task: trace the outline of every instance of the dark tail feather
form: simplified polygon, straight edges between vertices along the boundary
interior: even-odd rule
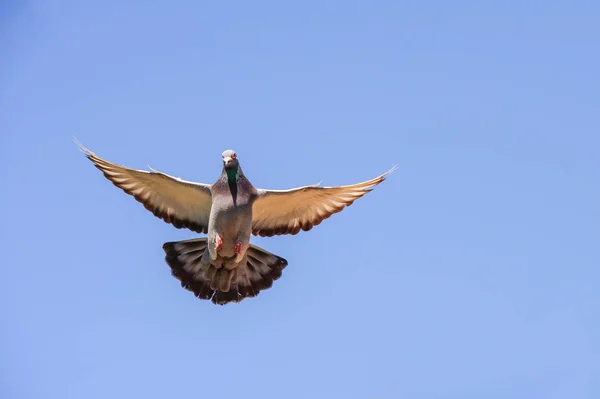
[[[248,249],[245,257],[238,265],[219,262],[215,265],[208,261],[207,238],[201,238],[176,242],[168,242],[163,245],[166,256],[165,260],[172,270],[172,275],[180,280],[182,287],[192,292],[200,299],[210,300],[214,303],[222,305],[232,302],[240,302],[244,299],[258,295],[260,291],[270,288],[275,280],[281,277],[283,269],[287,266],[287,261],[252,244]],[[205,263],[201,262],[205,255]]]

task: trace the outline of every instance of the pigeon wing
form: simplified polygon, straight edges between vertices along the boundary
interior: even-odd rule
[[[101,158],[77,142],[80,148],[98,169],[102,171],[105,177],[118,187],[144,205],[144,207],[158,217],[178,228],[186,228],[199,233],[207,233],[212,200],[210,189],[212,185],[185,181],[154,170],[150,171],[135,170],[112,163]]]
[[[381,183],[397,167],[394,167],[387,172],[370,180],[351,185],[332,187],[323,187],[318,184],[286,190],[271,190],[257,189],[258,195],[253,205],[252,234],[264,237],[270,237],[276,235],[290,234],[295,235],[301,230],[308,231],[334,214],[339,212],[369,192],[377,185]]]

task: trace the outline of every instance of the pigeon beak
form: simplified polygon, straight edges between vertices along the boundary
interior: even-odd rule
[[[234,160],[230,157],[225,157],[224,159],[224,163],[226,167],[232,166],[231,165],[233,161]]]

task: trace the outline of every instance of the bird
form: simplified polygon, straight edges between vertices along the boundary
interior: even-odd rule
[[[165,261],[182,287],[191,292],[199,299],[208,300],[217,305],[240,302],[245,299],[255,297],[262,291],[271,288],[274,281],[280,278],[288,263],[286,259],[250,243],[251,236],[270,237],[281,235],[295,235],[302,231],[308,231],[374,189],[395,170],[397,166],[372,179],[351,185],[326,187],[319,183],[285,190],[275,190],[255,188],[243,172],[236,151],[229,149],[222,152],[222,172],[213,184],[209,184],[182,180],[149,167],[150,171],[133,169],[110,162],[98,156],[74,138],[79,148],[104,176],[117,187],[134,198],[157,217],[179,229],[187,229],[207,236],[164,243]]]

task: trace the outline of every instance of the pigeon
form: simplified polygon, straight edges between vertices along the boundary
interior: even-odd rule
[[[188,181],[165,174],[150,167],[150,171],[133,169],[112,163],[99,157],[75,139],[76,143],[89,160],[117,187],[133,197],[157,217],[179,229],[185,228],[197,233],[205,233],[206,237],[164,243],[165,261],[171,269],[171,274],[180,281],[182,287],[191,292],[199,299],[208,300],[217,305],[240,302],[246,298],[256,297],[260,292],[271,287],[274,281],[280,278],[284,269],[288,264],[287,260],[250,243],[251,235],[266,237],[289,234],[295,235],[302,231],[308,231],[369,192],[395,170],[396,165],[385,173],[374,178],[357,184],[333,187],[323,187],[320,183],[286,190],[271,190],[255,188],[244,174],[235,150],[227,150],[222,153],[222,173],[214,183],[208,184]]]

